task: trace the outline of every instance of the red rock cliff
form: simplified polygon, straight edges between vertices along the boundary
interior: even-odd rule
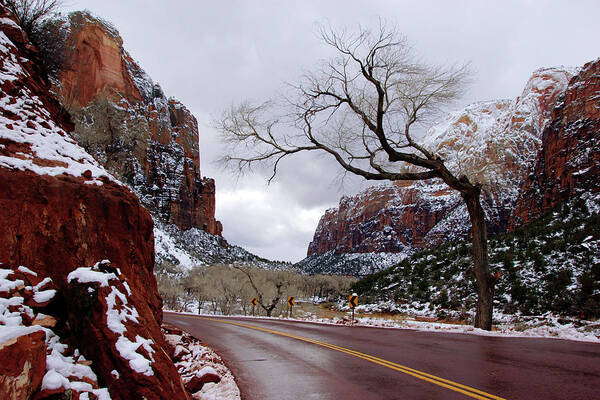
[[[70,15],[65,23],[69,31],[66,41],[65,58],[55,90],[62,103],[68,110],[75,124],[74,138],[109,171],[132,187],[144,205],[164,222],[174,224],[183,229],[195,227],[217,235],[221,235],[221,225],[215,218],[215,181],[201,177],[198,141],[198,124],[193,115],[179,102],[171,98],[167,99],[159,86],[152,81],[123,48],[123,43],[117,31],[107,23],[87,13],[76,12]]]
[[[542,146],[537,157],[535,168],[522,187],[518,202],[510,222],[510,227],[514,228],[539,216],[575,195],[581,195],[585,198],[600,192],[598,181],[600,174],[600,59],[585,65],[578,75],[572,78],[566,90],[558,100],[551,111],[549,123],[543,132]]]
[[[48,305],[42,304],[44,314],[53,315],[59,322],[56,328],[62,337],[92,360],[95,373],[110,392],[113,399],[188,399],[172,360],[164,352],[167,347],[159,326],[162,317],[161,304],[152,270],[154,262],[153,225],[151,217],[131,191],[117,182],[69,136],[70,126],[60,106],[49,93],[49,87],[37,68],[37,53],[22,32],[0,7],[0,162],[0,263],[16,269],[19,265],[25,265],[39,275],[49,277],[57,293]],[[68,279],[69,274],[81,267],[89,267],[104,259],[111,260],[111,285],[93,283],[77,284]],[[123,322],[123,330],[120,337],[108,321],[110,307],[126,308],[135,317]],[[134,368],[127,357],[141,357],[148,360],[151,373],[141,373]],[[145,342],[128,353],[120,351],[118,341],[131,340]],[[108,297],[118,289],[122,293],[121,302],[111,303]],[[112,370],[118,370],[121,378],[116,378]]]
[[[328,210],[322,217],[308,250],[308,255],[319,254],[332,250],[336,253],[399,252],[410,253],[413,248],[424,248],[426,234],[455,206],[450,192],[439,185],[434,187],[414,185],[410,182],[396,182],[389,185],[382,185],[370,188],[356,196],[343,197],[338,208]],[[432,207],[431,198],[435,199],[436,205]]]

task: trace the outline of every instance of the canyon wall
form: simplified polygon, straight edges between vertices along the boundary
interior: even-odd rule
[[[556,102],[550,114],[550,122],[543,132],[542,145],[538,154],[535,167],[522,186],[516,206],[510,221],[510,227],[514,228],[540,216],[571,197],[578,195],[585,199],[590,199],[600,193],[600,186],[597,181],[600,176],[600,59],[585,65],[577,76],[573,78],[564,92]]]
[[[53,89],[63,105],[69,112],[75,125],[73,137],[112,174],[131,187],[148,210],[166,224],[174,224],[184,230],[194,227],[215,235],[221,235],[222,225],[215,218],[215,180],[201,176],[198,137],[198,123],[189,110],[175,99],[166,97],[161,88],[140,67],[123,47],[123,42],[117,31],[107,22],[86,12],[75,12],[65,19],[62,27],[66,31],[64,60]]]

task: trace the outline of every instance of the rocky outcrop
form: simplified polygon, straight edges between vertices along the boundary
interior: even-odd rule
[[[97,376],[90,367],[91,361],[82,356],[78,349],[67,343],[58,335],[59,331],[65,332],[63,320],[62,326],[57,326],[57,319],[44,313],[57,312],[53,305],[59,296],[51,278],[42,276],[23,266],[10,268],[0,263],[0,318],[3,323],[0,327],[0,352],[3,362],[0,366],[0,395],[4,399],[26,399],[71,398],[75,399],[96,398],[101,400],[109,398],[108,389],[99,387]]]
[[[577,194],[585,198],[597,196],[600,191],[598,180],[600,176],[600,59],[585,65],[579,74],[572,79],[565,91],[557,101],[550,113],[551,122],[544,129],[541,148],[533,171],[523,185],[517,204],[510,222],[510,227],[515,228],[538,217]]]
[[[46,350],[45,333],[42,331],[35,331],[30,333],[24,333],[14,338],[7,340],[3,343],[0,343],[0,359],[2,359],[2,363],[0,363],[0,392],[5,400],[18,400],[31,398],[33,394],[37,392],[41,386],[46,367]]]
[[[86,343],[79,344],[79,349],[98,366],[108,366],[112,368],[98,368],[97,374],[108,388],[113,398],[126,399],[140,398],[153,399],[187,399],[181,378],[167,352],[168,348],[161,331],[152,316],[142,308],[144,304],[137,300],[136,291],[119,267],[106,259],[90,267],[81,267],[71,272],[66,280],[70,287],[63,292],[67,301],[71,306],[67,311],[68,326],[73,335],[86,338]],[[98,347],[96,343],[104,343]]]
[[[61,338],[91,361],[99,380],[108,386],[113,399],[137,398],[139,392],[148,399],[188,399],[175,367],[164,351],[166,344],[159,327],[162,315],[161,304],[152,270],[154,265],[153,221],[136,196],[114,178],[71,138],[67,114],[49,93],[49,87],[37,68],[40,63],[24,34],[0,7],[0,209],[0,261],[3,265],[0,277],[9,282],[1,285],[0,297],[9,298],[15,308],[2,301],[2,320],[28,332],[40,314],[50,315],[57,320],[56,329]],[[53,369],[47,371],[41,386],[48,396],[67,389],[66,377],[55,376]],[[76,280],[72,272],[83,268],[90,270],[86,277]],[[140,357],[150,360],[149,367],[140,373]],[[0,337],[13,328],[0,324]],[[95,279],[102,274],[109,274],[106,283]],[[27,264],[28,276],[16,271]],[[35,276],[49,278],[38,283]],[[97,262],[109,259],[110,266]],[[55,351],[67,348],[60,345]],[[51,282],[52,289],[44,288]]]
[[[201,176],[198,140],[198,124],[191,112],[175,99],[166,97],[158,84],[154,84],[150,78],[128,54],[118,33],[110,24],[85,12],[75,12],[63,23],[68,31],[63,66],[59,72],[54,90],[75,123],[74,138],[112,174],[129,185],[148,209],[165,223],[174,224],[184,230],[195,227],[212,234],[221,235],[222,226],[215,218],[215,181]]]
[[[536,155],[541,145],[542,131],[549,122],[551,106],[564,91],[573,72],[562,68],[547,68],[536,71],[529,80],[521,96],[515,99],[475,103],[458,112],[453,113],[430,129],[424,145],[446,160],[446,166],[458,176],[465,175],[485,188],[484,205],[489,221],[488,230],[491,235],[505,230],[519,192],[519,187],[535,165]],[[397,182],[370,188],[355,196],[342,198],[338,208],[328,210],[321,219],[308,250],[308,256],[333,251],[338,254],[353,253],[401,252],[410,254],[416,250],[436,245],[446,241],[461,239],[469,234],[469,217],[459,195],[440,182],[432,180],[424,182]]]
[[[154,262],[153,225],[151,217],[129,190],[105,178],[100,181],[102,185],[91,184],[83,177],[39,175],[30,171],[15,171],[0,167],[0,180],[1,184],[0,203],[4,211],[2,221],[4,228],[0,234],[0,260],[8,264],[28,266],[37,272],[52,277],[55,282],[63,282],[65,287],[67,275],[76,267],[94,265],[98,260],[109,259],[122,270],[138,299],[160,321],[162,302],[156,290],[156,283],[152,270]]]

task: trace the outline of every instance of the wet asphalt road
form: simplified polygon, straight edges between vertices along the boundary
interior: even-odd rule
[[[244,400],[267,400],[340,399],[359,400],[382,399],[541,399],[600,399],[600,345],[563,340],[489,337],[463,334],[436,333],[380,328],[334,326],[279,320],[241,318],[203,319],[197,317],[164,313],[165,322],[176,325],[200,339],[220,354],[235,376]],[[237,323],[274,331],[280,334],[232,324]],[[292,338],[284,335],[296,335],[306,340]],[[307,341],[320,341],[321,346]],[[325,344],[340,346],[332,349]]]

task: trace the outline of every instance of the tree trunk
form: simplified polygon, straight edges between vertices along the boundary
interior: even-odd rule
[[[477,187],[472,190],[467,192],[463,192],[462,196],[467,206],[471,222],[471,227],[473,250],[472,248],[474,270],[477,286],[478,295],[476,312],[474,326],[485,330],[491,330],[492,326],[492,316],[495,280],[490,271],[488,260],[487,238],[486,221],[485,214],[480,202],[481,189]]]

